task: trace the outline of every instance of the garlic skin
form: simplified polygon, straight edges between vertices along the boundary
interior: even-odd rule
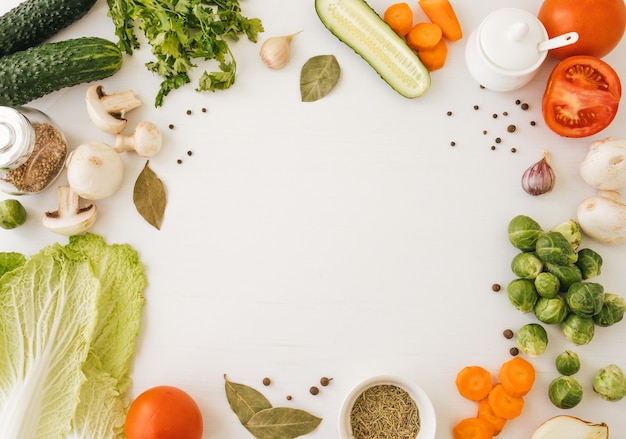
[[[285,36],[280,36],[268,38],[262,45],[260,49],[260,56],[264,64],[268,67],[275,70],[283,68],[289,61],[291,54],[291,42],[296,34],[293,34]]]
[[[532,196],[538,196],[549,192],[554,188],[556,177],[554,171],[548,161],[548,152],[544,149],[542,159],[528,168],[524,173],[522,177],[522,186],[525,191]]]

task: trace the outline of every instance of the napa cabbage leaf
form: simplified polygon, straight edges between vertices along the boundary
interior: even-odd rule
[[[123,437],[123,424],[128,403],[125,394],[130,385],[130,367],[141,320],[141,310],[144,302],[143,291],[147,285],[144,269],[135,250],[128,245],[108,245],[99,235],[88,234],[71,238],[67,245],[54,244],[8,269],[0,278],[0,438],[35,439],[110,439]]]

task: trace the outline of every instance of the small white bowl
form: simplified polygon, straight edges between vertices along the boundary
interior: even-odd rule
[[[390,375],[382,375],[368,378],[357,385],[350,391],[344,400],[341,407],[339,417],[339,433],[341,439],[354,439],[350,421],[350,416],[354,403],[361,393],[371,387],[378,385],[394,385],[406,391],[416,403],[418,409],[420,422],[420,429],[415,439],[434,439],[436,430],[436,415],[432,403],[427,395],[421,388],[411,381],[407,379]]]

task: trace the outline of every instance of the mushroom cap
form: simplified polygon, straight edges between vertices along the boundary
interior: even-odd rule
[[[582,231],[591,238],[599,242],[610,245],[619,244],[626,242],[626,208],[623,197],[618,192],[612,191],[599,191],[598,195],[586,198],[579,205],[577,209],[577,220]]]
[[[69,154],[66,165],[68,185],[81,197],[88,200],[97,200],[109,197],[115,193],[121,185],[124,173],[123,163],[117,152],[110,146],[102,142],[88,142],[80,145]]]

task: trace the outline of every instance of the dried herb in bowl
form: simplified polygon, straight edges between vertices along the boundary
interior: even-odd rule
[[[353,405],[350,414],[350,423],[354,439],[392,438],[399,439],[415,439],[420,431],[420,417],[417,404],[406,390],[392,384],[380,384],[369,387],[358,396]]]

